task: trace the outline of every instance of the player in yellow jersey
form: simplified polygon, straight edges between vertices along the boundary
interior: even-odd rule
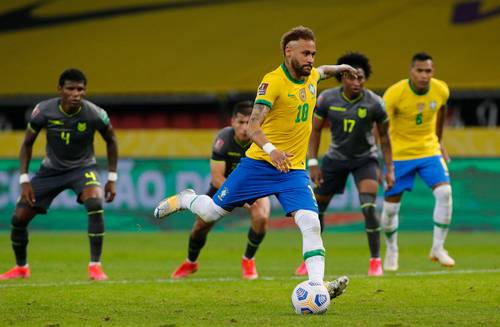
[[[253,143],[237,167],[225,181],[213,198],[203,195],[197,195],[191,190],[185,190],[161,202],[155,210],[155,217],[161,218],[183,209],[188,209],[207,222],[215,221],[235,208],[273,194],[277,197],[288,215],[293,217],[301,231],[303,240],[303,256],[307,267],[309,278],[312,282],[323,283],[325,262],[323,243],[321,237],[317,206],[305,168],[306,153],[312,126],[313,110],[316,104],[317,84],[319,80],[332,77],[339,73],[357,74],[357,70],[348,65],[327,65],[317,68],[313,67],[316,50],[314,33],[308,28],[299,26],[283,34],[281,42],[284,58],[284,62],[275,70],[265,75],[258,89],[248,128],[248,133]],[[325,284],[332,298],[342,294],[348,284],[348,277],[343,276]]]
[[[433,243],[430,253],[431,260],[440,262],[443,266],[452,267],[455,263],[444,248],[444,244],[451,220],[452,206],[452,194],[447,166],[448,156],[442,144],[442,137],[445,117],[446,105],[449,95],[449,90],[445,82],[433,78],[434,67],[432,57],[426,53],[418,53],[413,56],[410,72],[410,78],[398,82],[387,89],[383,97],[389,118],[389,133],[392,144],[396,184],[386,192],[381,221],[381,225],[386,235],[387,248],[384,263],[384,270],[394,271],[398,270],[398,257],[397,230],[399,223],[398,215],[400,207],[400,202],[404,191],[411,191],[415,177],[418,174],[432,191],[435,198]]]

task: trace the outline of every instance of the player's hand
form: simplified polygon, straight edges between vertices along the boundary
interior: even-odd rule
[[[318,165],[313,165],[315,166],[309,166],[310,176],[311,179],[315,186],[319,186],[324,182],[321,170]]]
[[[34,207],[36,201],[34,192],[33,190],[30,182],[26,182],[21,184],[21,200],[22,200],[28,203],[29,206]]]
[[[116,183],[112,181],[108,181],[105,186],[105,201],[108,202],[108,203],[113,201],[115,197],[116,193]]]
[[[287,173],[290,169],[292,166],[292,164],[289,158],[293,157],[293,154],[284,152],[278,149],[276,149],[271,152],[270,157],[271,160],[273,164],[279,171]]]
[[[386,169],[385,180],[384,189],[387,190],[391,189],[394,185],[395,181],[394,169],[392,168],[388,169]]]
[[[357,78],[358,72],[355,68],[349,65],[345,64],[337,65],[338,73],[343,74]]]
[[[451,161],[451,159],[446,150],[443,145],[442,147],[441,145],[441,150],[442,156],[446,163],[450,163]]]

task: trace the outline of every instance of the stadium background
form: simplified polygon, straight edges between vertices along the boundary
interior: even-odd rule
[[[206,190],[209,179],[208,157],[215,131],[227,123],[229,110],[236,101],[251,98],[263,74],[275,68],[282,61],[279,44],[280,34],[299,23],[310,27],[316,32],[318,51],[316,64],[332,63],[346,50],[359,50],[370,58],[375,73],[366,86],[381,93],[392,83],[407,77],[410,58],[415,52],[425,50],[435,57],[436,77],[445,80],[452,90],[445,143],[453,159],[450,168],[454,190],[454,230],[500,230],[500,206],[496,189],[500,176],[500,136],[498,108],[500,101],[500,45],[497,32],[500,28],[500,6],[498,1],[356,1],[287,1],[286,6],[280,1],[77,1],[62,5],[64,1],[3,1],[0,5],[0,142],[0,229],[7,230],[19,190],[17,157],[27,117],[35,102],[55,95],[57,78],[64,68],[79,67],[88,77],[88,98],[106,109],[117,131],[121,158],[119,168],[118,194],[115,202],[106,207],[107,230],[189,229],[193,220],[186,214],[178,215],[160,224],[151,218],[152,209],[162,197],[190,185],[201,192]],[[33,228],[53,230],[84,230],[87,220],[85,211],[77,205],[69,192],[57,198],[48,216],[39,216],[32,224]],[[431,229],[433,197],[419,181],[413,192],[405,196],[401,217],[401,228],[416,230]],[[357,195],[351,180],[345,194],[336,198],[330,207],[329,230],[362,230],[362,221],[358,208]],[[218,229],[244,229],[249,220],[236,214],[218,224]],[[272,227],[289,227],[293,222],[282,218],[283,211],[274,203]],[[40,136],[36,144],[30,170],[36,171],[44,149],[44,137]],[[105,153],[102,141],[96,136],[96,152],[101,158]],[[325,152],[330,137],[324,132],[321,153]],[[321,89],[336,86],[335,80],[320,84]]]

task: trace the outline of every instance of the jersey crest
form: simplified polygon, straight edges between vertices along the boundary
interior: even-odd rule
[[[358,117],[362,119],[366,117],[367,115],[367,108],[360,107],[359,109],[358,107]]]
[[[306,97],[306,92],[304,88],[301,88],[299,91],[299,98],[303,101],[305,102],[307,98]]]
[[[78,122],[77,126],[77,130],[80,132],[84,132],[87,128],[87,123],[85,122]]]

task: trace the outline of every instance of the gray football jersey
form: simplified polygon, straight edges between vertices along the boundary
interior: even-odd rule
[[[366,157],[377,158],[377,150],[372,130],[374,122],[381,123],[387,120],[387,115],[384,104],[383,99],[370,90],[365,89],[359,98],[352,100],[348,99],[343,93],[341,88],[328,89],[322,92],[318,98],[315,114],[321,118],[329,120],[331,127],[331,134],[332,140],[326,155],[333,159],[347,160],[348,159],[358,159]]]
[[[93,144],[95,131],[99,131],[104,132],[110,125],[109,119],[107,113],[102,109],[96,105],[84,99],[80,110],[75,113],[70,115],[64,112],[60,106],[60,98],[54,98],[39,103],[34,109],[27,127],[34,132],[39,132],[42,128],[46,128],[46,155],[42,163],[46,167],[61,170],[89,166],[96,163]]]

